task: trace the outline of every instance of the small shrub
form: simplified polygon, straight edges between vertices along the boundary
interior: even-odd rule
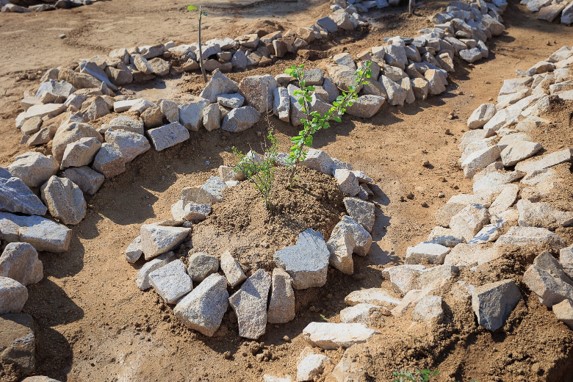
[[[438,376],[440,372],[437,370],[424,369],[420,370],[410,371],[405,371],[393,372],[393,376],[394,378],[393,382],[430,382],[432,378]]]

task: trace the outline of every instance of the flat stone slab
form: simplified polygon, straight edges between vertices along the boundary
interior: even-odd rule
[[[541,303],[549,307],[559,303],[564,300],[573,300],[573,282],[569,276],[565,273],[561,265],[548,251],[536,257],[533,263],[523,275],[523,281],[527,286],[531,290],[539,297]]]
[[[158,294],[169,304],[174,304],[182,297],[191,291],[193,287],[191,278],[189,276],[186,271],[185,266],[181,260],[175,260],[155,270],[149,274],[149,282]]]
[[[157,257],[147,262],[138,270],[136,278],[136,283],[137,287],[141,290],[146,290],[152,287],[149,280],[149,275],[154,271],[162,267],[167,264],[174,259],[174,252],[168,252]]]
[[[187,238],[191,231],[191,228],[162,226],[155,224],[143,224],[140,229],[141,243],[142,250],[144,254],[145,259],[148,260],[167,252],[176,247],[180,244]]]
[[[283,324],[292,321],[296,316],[295,294],[292,285],[292,279],[287,272],[280,268],[274,268],[272,274],[272,282],[271,295],[267,315],[267,321],[272,324]]]
[[[224,315],[227,310],[229,295],[227,291],[227,283],[226,278],[218,274],[211,274],[205,279],[190,293],[179,302],[174,309],[175,315],[188,327],[199,332],[204,335],[210,337],[214,335],[221,323]]]
[[[179,144],[189,139],[190,135],[188,130],[178,122],[175,122],[156,128],[148,130],[147,133],[156,151],[161,151]]]
[[[72,231],[65,226],[48,219],[38,216],[22,216],[0,212],[0,238],[6,241],[11,242],[17,241],[26,242],[34,246],[39,251],[56,252],[67,252],[71,241]]]
[[[406,257],[405,262],[409,264],[427,263],[432,264],[443,264],[446,255],[450,252],[450,248],[443,246],[439,244],[423,242],[415,246],[407,248]]]
[[[345,303],[352,306],[363,303],[367,303],[373,305],[391,308],[395,306],[400,303],[400,299],[394,297],[384,289],[380,288],[369,288],[371,289],[366,289],[354,291],[345,297]]]
[[[364,342],[373,336],[376,332],[362,324],[350,323],[324,323],[312,322],[303,329],[303,336],[306,341],[313,345],[321,348],[327,350],[350,347],[355,344]]]
[[[511,227],[508,232],[502,235],[497,239],[496,244],[499,245],[526,246],[547,246],[553,250],[557,251],[567,245],[560,236],[544,228],[528,227]]]
[[[299,234],[296,245],[288,247],[278,251],[274,255],[274,259],[277,264],[289,273],[293,280],[293,287],[296,289],[305,289],[313,287],[322,287],[326,282],[330,253],[324,240],[320,233],[311,229],[308,229]]]
[[[22,180],[16,177],[10,177],[8,178],[0,178],[0,210],[17,213],[22,213],[32,215],[43,215],[47,213],[47,208],[37,196],[29,188]]]
[[[267,300],[271,283],[271,277],[264,269],[259,269],[242,284],[240,289],[229,298],[229,302],[235,313],[238,319],[239,331],[239,336],[250,339],[257,339],[265,333],[267,321]]]
[[[503,280],[498,282],[485,285],[475,288],[472,294],[472,308],[477,317],[478,323],[489,331],[494,331],[502,327],[507,319],[522,297],[518,287],[513,280]]]

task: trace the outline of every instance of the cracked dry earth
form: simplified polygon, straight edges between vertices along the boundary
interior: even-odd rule
[[[239,339],[228,316],[214,338],[207,338],[184,328],[154,292],[140,292],[134,285],[134,270],[123,260],[123,250],[136,235],[141,224],[170,218],[170,208],[184,186],[204,183],[221,165],[233,162],[230,145],[245,150],[261,141],[266,121],[239,135],[201,132],[182,145],[162,153],[150,152],[130,165],[127,172],[105,184],[89,204],[87,219],[73,229],[75,236],[68,254],[41,254],[46,276],[40,283],[29,287],[30,297],[24,310],[37,321],[37,372],[64,381],[260,381],[263,374],[294,374],[298,356],[307,344],[299,334],[310,321],[335,320],[350,290],[381,286],[381,271],[385,265],[401,262],[407,247],[422,241],[434,225],[434,214],[452,195],[472,190],[457,163],[460,154],[457,145],[466,127],[465,120],[478,105],[496,97],[503,79],[515,77],[515,69],[526,69],[563,45],[571,44],[571,28],[532,19],[513,1],[504,15],[507,32],[490,43],[491,58],[474,66],[459,64],[446,94],[399,108],[387,106],[371,120],[348,119],[315,137],[315,146],[369,174],[381,188],[371,256],[357,259],[355,276],[348,276],[331,270],[327,286],[297,301],[298,319],[284,326],[270,326],[258,343]],[[427,367],[441,370],[437,380],[543,380],[564,381],[573,374],[571,356],[572,334],[531,296],[514,311],[503,334],[469,330],[476,325],[470,311],[451,326],[432,332],[424,326],[411,326],[410,320],[389,321],[377,340],[351,349],[357,361],[367,365],[373,380],[391,380],[392,371]],[[0,63],[0,161],[3,166],[27,148],[19,144],[20,134],[13,126],[23,92],[36,86],[38,74],[46,68],[125,46],[166,41],[194,41],[196,23],[183,11],[186,1],[162,0],[156,2],[115,0],[64,12],[48,12],[36,15],[1,15],[0,40],[6,53]],[[247,33],[273,22],[281,26],[306,25],[328,11],[327,1],[302,1],[295,3],[264,2],[257,7],[214,9],[206,22],[206,38],[236,34],[240,30]],[[327,57],[345,51],[353,53],[381,43],[385,36],[412,35],[427,24],[427,16],[448,4],[444,1],[426,2],[416,16],[408,17],[400,7],[379,18],[362,39],[343,38],[323,47]],[[199,89],[199,77],[191,76],[184,79],[169,79],[146,92],[153,94]],[[573,146],[570,126],[557,126],[554,134],[538,138],[545,147]],[[323,67],[329,64],[328,58],[310,63],[300,59],[279,62],[276,66],[230,75],[234,80],[263,71],[277,74],[293,62]],[[276,120],[280,149],[285,150],[296,129]],[[520,264],[500,265],[491,272],[511,272]],[[342,355],[342,350],[328,353],[335,363]],[[560,196],[571,198],[571,188]]]

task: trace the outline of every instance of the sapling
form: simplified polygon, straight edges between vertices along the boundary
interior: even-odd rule
[[[198,22],[198,36],[199,58],[199,63],[203,78],[204,82],[207,83],[207,77],[203,62],[202,45],[202,16],[207,14],[202,9],[202,5],[197,6],[193,5],[188,5],[187,10],[190,12],[194,12],[198,11],[199,15]]]
[[[295,90],[294,97],[301,108],[302,113],[305,114],[305,118],[301,119],[302,128],[297,135],[291,138],[292,145],[289,152],[288,162],[291,167],[288,182],[290,188],[292,186],[298,164],[306,159],[306,147],[312,147],[314,135],[320,130],[329,128],[331,121],[340,122],[348,107],[352,106],[358,97],[358,93],[363,85],[366,84],[371,76],[371,61],[365,61],[363,66],[357,69],[354,76],[354,84],[350,86],[338,96],[330,108],[326,113],[322,114],[316,111],[312,111],[312,104],[315,87],[307,85],[304,76],[304,65],[292,66],[284,72],[298,81],[300,89]]]

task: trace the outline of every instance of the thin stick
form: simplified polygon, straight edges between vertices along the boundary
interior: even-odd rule
[[[199,8],[199,27],[198,34],[199,52],[200,66],[203,77],[205,83],[207,83],[207,78],[205,70],[203,63],[202,44],[202,13],[203,15],[202,9],[202,5],[200,5]]]

